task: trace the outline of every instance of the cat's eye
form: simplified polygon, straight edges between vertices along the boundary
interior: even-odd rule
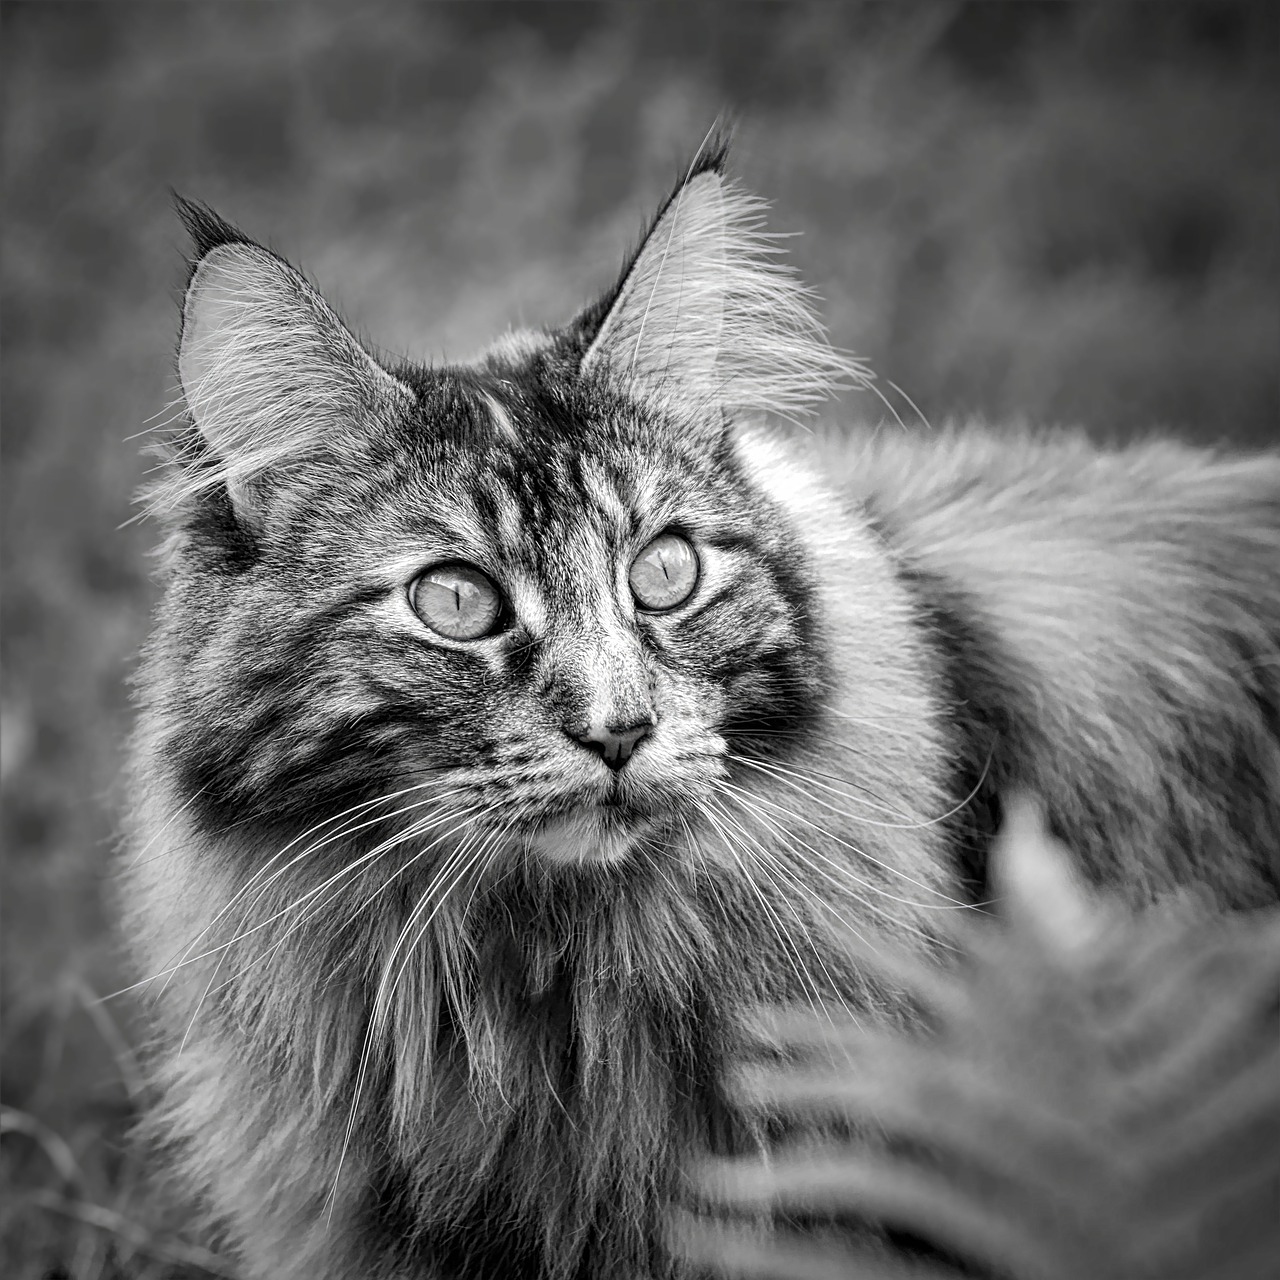
[[[419,618],[430,628],[446,638],[457,640],[473,640],[491,634],[501,614],[502,598],[495,584],[479,570],[467,564],[451,563],[436,566],[425,571],[411,585],[409,591],[410,601]]]
[[[630,587],[638,604],[645,609],[659,611],[673,608],[688,599],[697,583],[699,571],[698,557],[693,547],[686,539],[675,533],[667,532],[660,535],[647,544],[632,563],[629,574]]]

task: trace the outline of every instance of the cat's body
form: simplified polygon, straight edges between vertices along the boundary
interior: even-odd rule
[[[611,295],[560,333],[509,338],[466,369],[380,369],[292,270],[204,213],[191,213],[199,253],[186,304],[180,371],[194,426],[177,443],[157,505],[168,507],[167,591],[144,667],[126,903],[138,963],[160,978],[157,1132],[252,1276],[662,1276],[661,1217],[689,1151],[751,1140],[719,1103],[718,1077],[739,1048],[738,1015],[759,999],[833,999],[895,1018],[894,998],[863,981],[844,941],[849,928],[930,943],[931,921],[979,892],[989,799],[1011,784],[1032,788],[1090,875],[1141,901],[1177,884],[1205,883],[1226,907],[1274,900],[1280,811],[1280,457],[1226,460],[1165,443],[1103,453],[1079,438],[966,431],[785,440],[746,419],[799,406],[839,366],[817,339],[794,284],[757,258],[752,204],[723,186],[718,156],[695,165]]]

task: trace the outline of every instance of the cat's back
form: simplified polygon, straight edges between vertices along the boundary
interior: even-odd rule
[[[1280,452],[1226,455],[1164,439],[1105,449],[1078,432],[1030,432],[974,426],[946,428],[935,433],[868,433],[816,441],[826,475],[865,508],[891,548],[916,570],[940,575],[1017,630],[1020,621],[1056,619],[1079,640],[1092,633],[1115,641],[1132,627],[1149,627],[1142,647],[1230,630],[1267,652],[1280,637]]]
[[[1274,575],[1275,557],[1280,551],[1280,451],[1223,452],[1157,436],[1112,447],[1098,444],[1082,431],[998,428],[982,424],[951,425],[935,430],[859,430],[815,436],[813,446],[826,472],[841,490],[864,502],[897,531],[940,553],[944,542],[1004,541],[1009,535],[1078,551],[1116,535],[1131,543],[1163,545],[1173,561],[1230,548],[1250,557],[1251,567],[1266,571],[1271,589],[1280,594]]]
[[[943,650],[965,704],[960,714],[981,721],[995,743],[1000,778],[1057,797],[1060,822],[1088,853],[1088,829],[1132,828],[1135,846],[1178,848],[1187,865],[1176,881],[1195,881],[1208,871],[1223,899],[1245,905],[1274,897],[1280,874],[1280,453],[1224,454],[1163,439],[1102,448],[1080,432],[1034,433],[971,426],[916,433],[886,430],[814,440],[822,471],[867,514],[921,603],[921,615]],[[1151,891],[1163,888],[1152,852]]]

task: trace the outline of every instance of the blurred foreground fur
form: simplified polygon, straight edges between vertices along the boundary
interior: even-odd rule
[[[790,1009],[767,1014],[761,1028],[779,1055],[774,1063],[739,1072],[734,1089],[742,1106],[786,1126],[792,1141],[763,1158],[707,1161],[695,1174],[699,1211],[678,1213],[672,1235],[687,1260],[732,1276],[924,1280],[958,1273],[1035,1280],[1248,1280],[1273,1275],[1280,1249],[1280,913],[1272,910],[1223,917],[1192,894],[1177,895],[1135,916],[1113,902],[1088,898],[1072,880],[1065,849],[1046,835],[1036,810],[1023,800],[1012,806],[994,856],[1002,921],[972,922],[956,935],[965,959],[948,975],[901,951],[855,944],[859,957],[918,1000],[930,1029],[916,1035]],[[912,1263],[870,1234],[871,1225],[924,1247]]]

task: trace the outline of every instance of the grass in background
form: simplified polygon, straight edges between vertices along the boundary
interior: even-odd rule
[[[144,465],[131,438],[170,401],[183,246],[167,190],[201,198],[303,266],[357,328],[384,348],[421,357],[465,356],[509,324],[561,321],[601,286],[714,117],[728,109],[741,119],[737,166],[747,184],[775,201],[774,229],[804,232],[791,257],[824,298],[835,341],[869,357],[903,418],[916,425],[897,383],[934,423],[954,413],[1085,423],[1110,436],[1162,425],[1197,439],[1276,441],[1280,336],[1280,21],[1271,5],[1155,3],[601,4],[315,5],[92,3],[4,4],[3,448],[4,1098],[0,1271],[11,1277],[163,1276],[200,1261],[177,1244],[184,1223],[123,1144],[141,1084],[132,1007],[96,998],[130,981],[107,929],[106,883],[127,708],[126,679],[153,601],[147,556],[155,529],[125,524]],[[877,420],[886,410],[868,396],[841,409]]]

